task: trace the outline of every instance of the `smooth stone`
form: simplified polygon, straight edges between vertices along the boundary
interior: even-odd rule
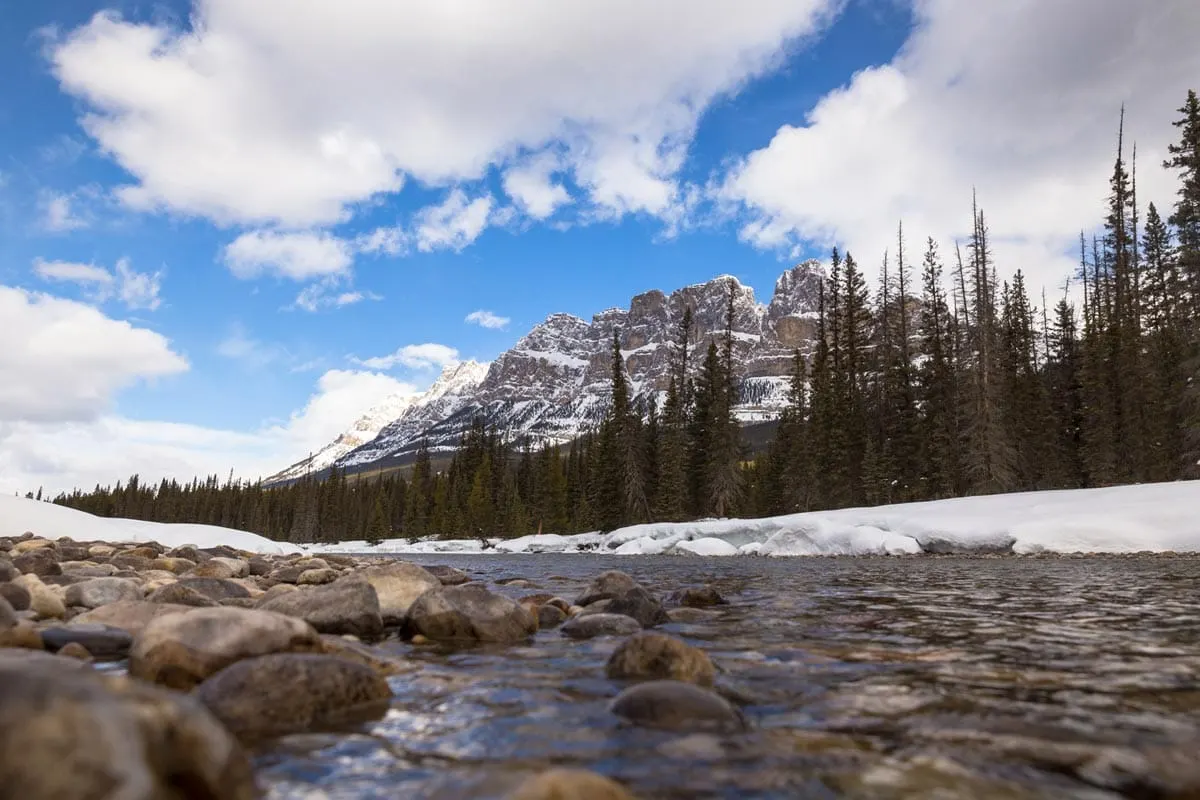
[[[90,654],[103,660],[115,660],[125,658],[129,653],[134,637],[127,631],[119,627],[97,623],[73,622],[67,625],[44,628],[41,633],[47,650],[58,651],[70,644],[77,644],[87,649]]]
[[[228,566],[232,574],[228,577],[237,578],[249,577],[250,573],[250,568],[247,560],[239,558],[233,558],[218,556],[210,560],[207,564],[219,563]]]
[[[600,636],[629,636],[642,630],[641,624],[636,620],[627,616],[615,614],[598,613],[578,616],[566,621],[561,628],[562,635],[575,639],[588,639]]]
[[[377,595],[381,615],[385,625],[392,626],[403,623],[410,609],[417,599],[427,591],[444,586],[439,578],[417,565],[401,561],[369,567],[356,572],[354,577],[364,579],[373,587]]]
[[[83,607],[90,609],[120,601],[137,601],[142,599],[142,591],[136,582],[120,578],[107,577],[93,579],[68,587],[65,596],[66,605]]]
[[[56,551],[57,547],[56,543],[40,537],[36,538],[31,537],[15,544],[11,551],[13,556],[24,554],[35,551],[44,550]]]
[[[41,580],[45,585],[50,586],[66,587],[92,580],[93,576],[61,573],[59,574],[47,575],[41,576]]]
[[[584,607],[601,600],[610,599],[616,596],[627,592],[639,585],[632,577],[622,571],[610,570],[599,574],[591,583],[576,599],[574,604],[579,606]]]
[[[18,620],[15,608],[4,598],[0,598],[0,630],[13,626]]]
[[[407,625],[411,631],[436,641],[453,641],[457,640],[502,643],[521,641],[537,632],[537,618],[514,600],[492,592],[481,584],[475,583],[445,587],[439,586],[429,590],[416,599],[409,610]]]
[[[701,623],[710,621],[720,616],[720,612],[713,611],[708,609],[683,606],[683,607],[668,609],[666,613],[672,622],[687,624]]]
[[[234,597],[250,597],[251,593],[245,586],[232,580],[226,579],[206,577],[194,577],[190,575],[178,579],[177,584],[192,589],[208,598],[218,602],[224,599]]]
[[[318,557],[303,557],[294,561],[292,565],[303,570],[316,569],[330,569],[330,563],[325,559]]]
[[[634,800],[634,797],[619,784],[607,778],[585,770],[557,768],[549,770],[526,780],[512,793],[508,796],[509,800]]]
[[[543,605],[552,599],[554,595],[548,592],[540,592],[520,597],[518,601],[523,605],[536,607]]]
[[[297,585],[322,585],[330,583],[336,580],[340,574],[337,570],[330,568],[314,568],[306,570],[300,574],[297,580]]]
[[[63,618],[66,613],[66,607],[61,597],[41,581],[36,575],[26,573],[11,583],[26,589],[30,596],[30,607],[40,618]]]
[[[727,605],[728,603],[722,595],[715,589],[709,586],[702,587],[690,587],[678,590],[672,593],[667,600],[669,604],[682,607],[703,608],[719,605]]]
[[[12,583],[0,583],[0,597],[9,603],[14,610],[19,611],[23,611],[30,608],[31,598],[30,593],[27,589],[20,585]]]
[[[183,800],[187,798],[221,798],[225,800],[253,800],[261,796],[249,760],[239,744],[197,700],[123,678],[100,675],[78,660],[32,653],[40,658],[0,658],[0,794],[7,798],[70,800],[95,800],[102,797],[135,800]]]
[[[110,557],[109,563],[117,567],[122,570],[131,570],[135,572],[141,572],[150,568],[153,559],[141,555],[121,554],[119,553]]]
[[[265,576],[269,574],[272,568],[270,563],[265,557],[257,556],[248,560],[249,574],[253,576]]]
[[[458,569],[445,565],[424,566],[423,569],[436,577],[444,586],[455,586],[470,582],[471,580],[470,576]]]
[[[539,629],[548,629],[556,627],[562,624],[566,621],[567,617],[566,613],[560,608],[555,605],[546,605],[538,606],[536,611]]]
[[[610,712],[638,726],[695,732],[700,731],[736,732],[745,730],[747,726],[742,713],[723,698],[711,691],[691,683],[671,680],[660,680],[636,684],[622,691],[610,704]]]
[[[97,623],[119,628],[136,637],[153,620],[161,616],[191,612],[193,608],[188,606],[140,601],[121,601],[91,610],[76,617],[72,621],[73,625]]]
[[[321,633],[350,634],[365,638],[377,637],[384,631],[378,598],[372,586],[364,580],[348,579],[334,583],[282,594],[268,601],[258,603],[257,608],[304,619]]]
[[[111,564],[89,565],[85,565],[75,566],[69,563],[67,564],[59,564],[66,574],[73,577],[90,578],[95,578],[110,577],[116,574],[119,570]]]
[[[12,560],[13,565],[25,575],[35,575],[42,577],[62,574],[62,570],[57,560],[56,553],[50,549],[37,549],[23,552],[15,556]]]
[[[94,661],[93,655],[82,645],[76,642],[69,642],[57,651],[58,656],[72,658],[84,662],[90,662]]]
[[[35,625],[27,620],[14,618],[8,626],[0,622],[0,648],[18,648],[39,651],[44,650],[44,644],[41,636]]]
[[[160,554],[160,548],[146,544],[124,549],[117,552],[115,556],[131,556],[139,558],[143,558],[149,561],[156,559]]]
[[[175,604],[194,607],[212,607],[218,605],[216,601],[188,586],[174,582],[155,589],[145,597],[146,601],[152,603],[161,603]]]
[[[224,598],[218,605],[222,606],[252,609],[258,607],[258,601],[253,598]]]
[[[301,576],[306,570],[303,568],[289,565],[271,571],[267,576],[269,580],[277,584],[296,584]]]
[[[261,597],[257,598],[258,605],[268,602],[281,595],[299,591],[299,587],[289,583],[280,583],[269,588]]]
[[[509,588],[526,589],[534,589],[539,588],[536,583],[524,578],[505,578],[496,581],[497,585],[504,586]]]
[[[89,556],[89,546],[82,544],[60,540],[57,545],[58,549],[60,563],[64,561],[80,561],[87,560]]]
[[[418,668],[414,665],[396,658],[391,657],[379,650],[347,638],[330,634],[321,634],[323,653],[357,662],[370,667],[379,675],[386,676],[406,673]]]
[[[611,655],[606,665],[606,674],[610,679],[631,680],[656,680],[669,679],[693,683],[704,686],[712,686],[715,676],[715,669],[708,655],[700,649],[693,647],[674,637],[654,632],[640,632],[623,641]]]
[[[151,561],[151,569],[164,570],[176,575],[183,574],[197,566],[196,562],[186,559],[168,556],[161,556]]]
[[[227,563],[228,559],[214,557],[209,560],[198,565],[186,573],[187,577],[213,579],[230,579],[236,577],[235,569]]]
[[[592,603],[587,606],[580,609],[574,616],[584,616],[593,614],[606,613],[608,608],[612,601],[611,599],[604,599]]]
[[[5,583],[19,577],[21,573],[8,559],[0,559],[0,583]]]
[[[118,550],[114,547],[106,544],[93,544],[87,547],[87,556],[90,558],[108,558]]]
[[[211,555],[191,545],[183,545],[171,549],[163,554],[165,557],[185,559],[196,564],[212,559]]]
[[[649,628],[670,622],[668,615],[660,602],[644,588],[639,586],[632,589],[611,599],[606,611],[613,614],[622,614],[634,618],[645,628]]]

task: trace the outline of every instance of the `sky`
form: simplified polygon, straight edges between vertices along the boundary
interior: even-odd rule
[[[336,0],[48,0],[11,4],[0,24],[0,492],[88,488],[138,473],[144,478],[270,474],[321,447],[385,396],[422,391],[456,359],[492,360],[552,312],[590,316],[652,287],[667,290],[732,273],[768,300],[776,276],[796,261],[846,247],[872,272],[904,224],[911,260],[931,235],[945,252],[970,231],[972,192],[988,215],[1001,274],[1023,269],[1031,286],[1058,293],[1072,268],[1078,237],[1101,220],[1123,104],[1127,143],[1137,142],[1139,198],[1169,208],[1176,185],[1161,165],[1186,90],[1200,87],[1200,5],[1193,0],[637,0]]]

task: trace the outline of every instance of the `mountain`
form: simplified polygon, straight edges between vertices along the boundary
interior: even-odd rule
[[[739,400],[734,412],[744,424],[774,419],[787,402],[793,350],[809,353],[815,332],[822,266],[811,260],[785,271],[776,282],[770,303],[757,303],[753,290],[728,275],[666,294],[655,289],[633,297],[628,309],[615,308],[597,313],[590,322],[568,314],[552,314],[489,365],[458,365],[469,374],[458,380],[445,374],[434,387],[367,442],[336,458],[337,466],[353,472],[408,463],[423,439],[434,452],[451,452],[477,416],[513,440],[527,439],[534,445],[567,442],[599,421],[609,400],[610,352],[613,330],[618,330],[634,400],[645,404],[653,395],[661,404],[667,388],[674,338],[685,308],[691,307],[695,323],[691,340],[691,366],[697,370],[709,342],[723,337],[729,292],[735,297],[733,333]],[[455,383],[453,391],[438,387],[447,380]]]

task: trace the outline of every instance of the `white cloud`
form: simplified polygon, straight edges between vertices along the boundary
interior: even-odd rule
[[[570,196],[566,188],[553,180],[552,174],[562,168],[561,161],[554,153],[545,152],[507,170],[503,178],[503,188],[506,194],[513,198],[523,211],[531,217],[540,220],[549,217],[561,206],[570,202]]]
[[[477,324],[483,328],[492,329],[503,329],[511,322],[510,318],[497,315],[490,311],[481,309],[469,313],[465,318],[465,322]]]
[[[84,130],[135,178],[118,196],[135,208],[165,208],[227,222],[307,227],[345,220],[356,203],[400,189],[406,176],[441,186],[480,179],[489,166],[515,167],[507,180],[515,198],[535,216],[561,203],[562,193],[528,182],[521,171],[530,156],[549,151],[562,154],[562,173],[573,177],[585,196],[614,214],[635,211],[661,212],[673,202],[675,176],[699,118],[712,101],[776,65],[788,44],[817,28],[836,0],[758,0],[741,4],[718,0],[579,0],[571,3],[467,1],[458,3],[355,0],[337,4],[283,0],[195,0],[190,30],[127,22],[108,11],[53,43],[49,57],[61,87],[85,102]]]
[[[245,232],[227,246],[224,251],[225,262],[235,276],[244,279],[255,278],[265,274],[272,274],[298,281],[348,273],[353,261],[352,247],[348,242],[325,232],[283,232],[267,230]]]
[[[1119,109],[1126,103],[1126,144],[1137,140],[1139,201],[1155,200],[1161,207],[1171,202],[1170,176],[1158,167],[1176,132],[1169,123],[1200,70],[1200,51],[1193,43],[1200,26],[1200,6],[1192,0],[1162,0],[1151,7],[1114,0],[1069,0],[1062,2],[921,0],[916,5],[918,26],[893,63],[859,72],[848,85],[823,97],[802,125],[781,127],[768,145],[737,164],[718,191],[721,199],[750,213],[741,237],[763,248],[787,248],[800,240],[848,244],[867,267],[877,263],[902,218],[914,256],[925,236],[962,236],[970,232],[972,189],[977,189],[993,233],[1000,270],[1023,269],[1037,281],[1056,286],[1072,267],[1078,232],[1098,225],[1115,155]]]
[[[302,409],[292,414],[285,425],[272,426],[265,431],[266,435],[276,436],[295,443],[284,463],[275,462],[276,471],[329,443],[368,410],[387,398],[396,394],[412,395],[419,391],[418,387],[377,372],[332,369],[327,371],[319,378],[316,390]]]
[[[242,323],[236,322],[230,326],[229,333],[217,345],[216,352],[222,357],[241,362],[251,367],[260,368],[276,361],[290,357],[287,350],[280,345],[267,343],[253,337]]]
[[[162,272],[140,273],[133,269],[128,259],[119,259],[114,272],[92,264],[58,261],[46,261],[40,258],[33,261],[34,274],[46,281],[73,283],[82,287],[90,300],[102,303],[116,296],[127,308],[135,310],[156,310],[161,304],[161,290]]]
[[[189,369],[185,359],[171,350],[167,339],[155,332],[110,318],[90,305],[9,287],[0,287],[0,364],[0,423],[92,420],[106,410],[117,392],[138,382],[180,373]]]
[[[488,225],[494,201],[490,195],[484,195],[469,201],[463,190],[453,189],[441,204],[423,209],[417,216],[417,248],[424,253],[440,249],[450,249],[460,251],[475,240]]]
[[[49,192],[43,194],[40,203],[44,215],[43,224],[46,229],[53,232],[64,232],[87,227],[88,223],[83,217],[76,214],[73,208],[73,197],[69,194]]]
[[[334,284],[327,282],[322,282],[305,287],[297,296],[294,306],[304,311],[315,312],[322,310],[340,308],[367,300],[379,300],[383,298],[375,293],[355,290],[341,290]]]
[[[356,249],[360,252],[370,254],[382,254],[392,256],[403,255],[407,253],[409,245],[409,236],[403,229],[398,227],[380,227],[357,238],[355,242]]]
[[[350,359],[355,363],[370,369],[385,370],[400,365],[413,369],[429,370],[455,363],[459,360],[459,353],[455,348],[435,343],[423,343],[425,344],[407,345],[386,356],[376,357],[360,360],[356,358]]]

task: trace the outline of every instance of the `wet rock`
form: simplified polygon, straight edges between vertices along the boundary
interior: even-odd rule
[[[470,582],[472,578],[464,572],[450,566],[442,565],[424,566],[425,570],[436,577],[444,586],[455,586]]]
[[[283,652],[321,652],[321,643],[318,634],[309,624],[300,619],[267,611],[220,607],[207,609],[193,609],[186,613],[161,616],[151,621],[135,639],[130,655],[130,675],[181,690],[188,690],[223,668],[244,658]]]
[[[556,606],[547,604],[547,605],[538,606],[536,611],[539,629],[548,629],[556,627],[562,624],[566,621],[567,617],[566,613],[560,608]]]
[[[186,559],[196,564],[209,560],[212,556],[191,545],[183,545],[169,550],[164,554],[166,557]]]
[[[586,615],[603,613],[607,613],[608,606],[611,605],[612,599],[604,599],[592,603],[585,607],[579,609],[574,615]],[[577,605],[573,608],[579,608]]]
[[[338,578],[340,573],[336,570],[331,568],[313,568],[306,570],[300,574],[297,580],[297,585],[322,585],[330,583],[334,581]]]
[[[606,663],[606,674],[610,679],[631,680],[676,680],[711,687],[715,676],[714,666],[706,653],[676,638],[655,632],[642,632],[632,636],[621,643]]]
[[[72,620],[73,625],[94,623],[116,627],[126,631],[133,636],[137,636],[152,620],[160,616],[190,612],[193,608],[181,605],[153,603],[142,601],[120,601],[83,613]]]
[[[39,651],[44,649],[44,644],[41,636],[35,625],[27,620],[19,620],[10,628],[0,628],[0,648],[20,648]]]
[[[80,661],[89,663],[95,660],[92,655],[87,649],[77,642],[69,642],[57,651],[57,655],[63,657],[72,658]]]
[[[244,659],[224,668],[201,683],[194,694],[239,740],[248,743],[295,733],[334,729],[382,717],[392,696],[386,680],[369,666],[331,655],[283,653]]]
[[[90,609],[120,601],[137,601],[142,599],[142,592],[138,584],[130,580],[112,577],[105,577],[93,579],[68,587],[65,596],[66,604]]]
[[[641,624],[632,618],[624,615],[601,613],[576,616],[566,621],[562,626],[561,631],[563,635],[573,639],[588,639],[600,636],[629,636],[642,630]]]
[[[704,587],[691,587],[678,590],[672,593],[668,599],[668,605],[680,607],[703,608],[728,604],[724,597],[713,587],[706,586]]]
[[[10,560],[6,559],[0,559],[0,584],[10,581],[20,576],[21,572],[14,566]]]
[[[367,581],[375,590],[384,624],[389,626],[398,625],[404,622],[405,618],[414,602],[427,591],[442,587],[442,582],[435,576],[419,566],[406,562],[397,561],[381,565],[374,566],[358,571],[354,576]]]
[[[216,578],[194,577],[190,575],[179,579],[176,584],[193,590],[217,602],[227,598],[240,597],[250,597],[251,593],[245,586],[232,580]]]
[[[266,576],[271,572],[272,568],[271,564],[265,557],[257,556],[248,560],[249,574],[253,576]]]
[[[720,616],[719,612],[701,608],[685,607],[668,609],[666,612],[671,622],[690,624],[701,623],[710,621]]]
[[[66,608],[62,599],[35,575],[26,573],[11,583],[26,589],[30,596],[30,608],[41,618],[63,618],[66,613]]]
[[[281,594],[270,600],[256,605],[260,610],[277,612],[304,619],[319,632],[337,634],[351,634],[365,638],[376,638],[384,631],[378,598],[372,586],[364,580],[350,579],[322,586]]]
[[[518,600],[521,604],[531,608],[544,605],[554,597],[553,593],[545,592],[540,592],[523,596]]]
[[[154,799],[213,798],[251,800],[260,796],[248,758],[232,736],[195,700],[124,679],[99,675],[79,662],[53,655],[32,659],[0,659],[0,786],[5,797],[64,800],[94,800],[99,797]]]
[[[212,607],[218,605],[216,601],[188,586],[175,582],[156,589],[146,596],[146,602],[175,604],[194,607]]]
[[[23,574],[43,577],[62,574],[62,570],[57,560],[55,552],[50,548],[26,551],[14,556],[12,560],[13,565]]]
[[[633,578],[624,572],[612,570],[601,573],[592,582],[575,600],[575,605],[584,607],[601,600],[610,599],[618,595],[623,594],[639,586]]]
[[[536,583],[524,578],[515,577],[513,578],[504,578],[496,581],[497,585],[513,588],[524,589],[539,588]]]
[[[97,623],[86,623],[72,622],[71,624],[46,628],[41,631],[46,650],[58,651],[70,644],[76,644],[86,648],[91,655],[104,660],[117,660],[127,657],[134,638],[129,632],[119,627]]]
[[[19,611],[23,611],[30,608],[31,599],[29,591],[21,585],[10,583],[0,583],[0,597],[9,603],[14,610]]]
[[[744,730],[747,725],[741,712],[720,696],[694,684],[670,680],[662,680],[637,684],[622,691],[610,704],[610,712],[640,727],[659,728],[692,732],[711,731],[730,733]]]
[[[197,566],[196,562],[186,559],[175,557],[163,556],[153,560],[150,565],[151,569],[164,570],[176,575],[181,575],[193,569]]]
[[[481,584],[471,583],[458,586],[442,587],[439,582],[438,587],[429,590],[416,599],[409,611],[407,624],[411,631],[437,641],[461,640],[499,643],[516,642],[532,636],[537,631],[537,620],[530,612],[511,599],[492,592]]]
[[[546,605],[550,605],[561,609],[565,614],[570,614],[571,605],[565,600],[559,597],[553,597],[544,604]]]
[[[381,676],[387,676],[405,673],[417,668],[413,665],[389,656],[381,651],[345,637],[322,633],[321,638],[324,654],[353,661],[368,666]]]
[[[653,627],[671,621],[661,603],[645,589],[639,586],[613,598],[606,609],[607,613],[622,614],[634,618],[645,628]]]
[[[633,796],[619,784],[607,778],[588,771],[575,769],[553,769],[530,778],[523,783],[509,796],[509,800],[633,800]]]

